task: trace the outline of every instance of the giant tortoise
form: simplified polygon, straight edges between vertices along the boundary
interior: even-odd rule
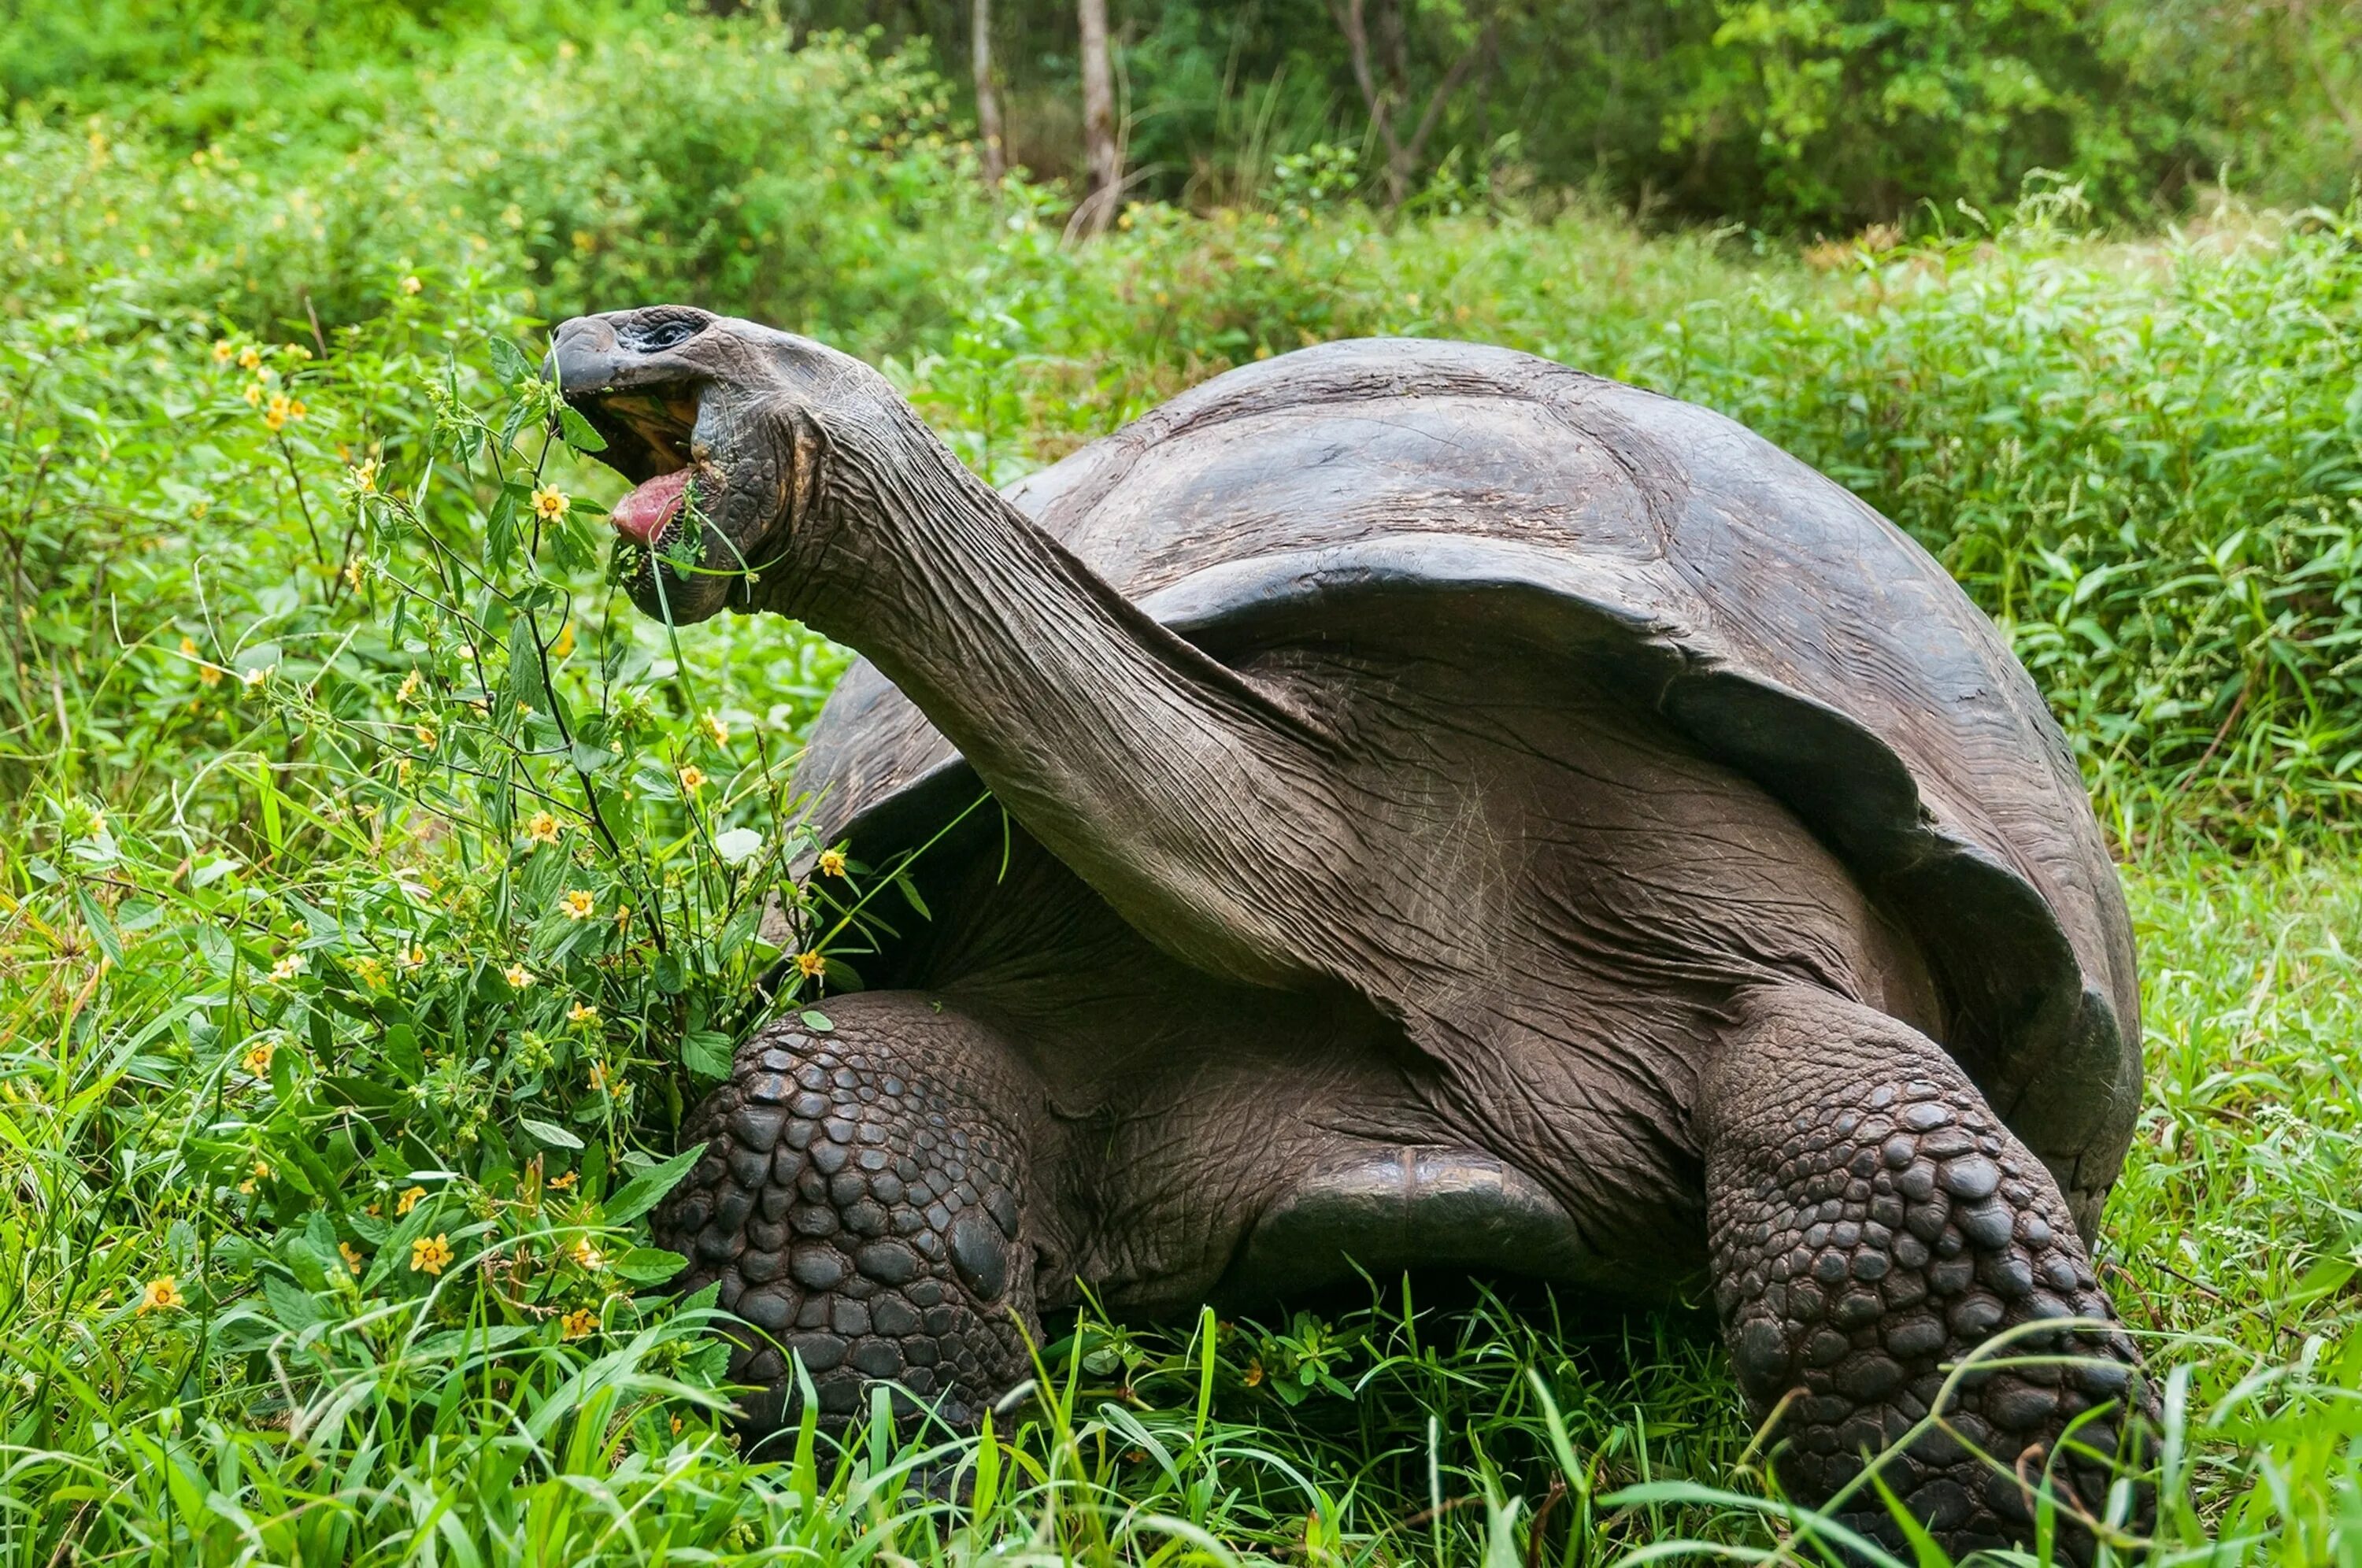
[[[964,468],[877,371],[812,340],[682,306],[575,318],[556,334],[552,369],[635,489],[612,512],[635,602],[680,624],[728,609],[795,617],[864,654],[827,703],[798,776],[829,836],[875,863],[938,837],[916,870],[934,914],[867,961],[869,988],[831,1001],[829,1032],[789,1019],[756,1032],[687,1131],[708,1150],[655,1223],[753,1333],[736,1359],[756,1423],[784,1419],[800,1361],[826,1413],[853,1413],[881,1379],[961,1421],[1026,1374],[1025,1336],[1088,1286],[1115,1311],[1151,1315],[1306,1290],[1363,1268],[1507,1272],[1597,1298],[1661,1300],[1708,1280],[1744,1397],[1778,1419],[1776,1471],[1799,1497],[1826,1499],[1950,1395],[1950,1430],[1921,1430],[1882,1476],[1952,1549],[2026,1537],[2031,1479],[2049,1468],[2085,1508],[2101,1505],[2106,1452],[2150,1398],[2086,1251],[2133,1128],[2140,1081],[2135,963],[2121,890],[2071,758],[2034,686],[1992,627],[1926,552],[1851,494],[1725,417],[1519,353],[1448,341],[1341,341],[1226,372],[999,494]],[[2010,1331],[2044,1360],[1947,1378],[1968,1353]],[[1895,1539],[1867,1486],[1847,1517]]]

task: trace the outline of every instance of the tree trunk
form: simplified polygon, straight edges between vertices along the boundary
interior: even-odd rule
[[[1365,0],[1330,0],[1332,17],[1345,37],[1356,83],[1363,96],[1370,120],[1385,156],[1385,178],[1388,207],[1399,206],[1407,196],[1429,139],[1446,105],[1473,69],[1490,53],[1496,39],[1496,20],[1488,15],[1477,39],[1449,69],[1429,96],[1426,108],[1407,140],[1401,135],[1401,113],[1409,101],[1407,47],[1405,24],[1399,0],[1379,0],[1378,29],[1387,81],[1381,84],[1375,74]]]
[[[972,0],[971,56],[983,175],[988,183],[998,186],[1007,169],[1001,116],[992,71],[990,0]]]
[[[1114,100],[1106,0],[1078,0],[1084,121],[1087,163],[1086,195],[1074,226],[1082,235],[1088,236],[1105,232],[1114,216],[1122,183],[1121,157],[1116,136]]]

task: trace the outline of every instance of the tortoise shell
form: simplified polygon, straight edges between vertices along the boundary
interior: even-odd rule
[[[1787,807],[1846,865],[1866,894],[1919,943],[1940,994],[1942,1043],[2058,1180],[2087,1238],[2130,1138],[2140,1076],[2136,966],[2122,891],[2071,754],[2035,686],[1995,628],[1925,549],[1859,498],[1734,422],[1700,408],[1509,350],[1450,342],[1378,338],[1312,348],[1224,373],[1008,490],[1009,499],[1113,586],[1213,657],[1237,665],[1277,641],[1408,623],[1520,659],[1539,649],[1579,655]],[[974,774],[922,712],[864,660],[850,668],[822,712],[796,778],[822,834],[877,863],[917,845],[977,793]]]

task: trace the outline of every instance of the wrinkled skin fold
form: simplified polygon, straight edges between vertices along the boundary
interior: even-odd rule
[[[2138,1105],[2136,992],[2121,895],[2065,748],[2007,648],[1923,551],[1827,481],[1715,415],[1503,351],[1445,344],[1339,344],[1231,373],[1001,496],[966,471],[875,371],[806,338],[664,305],[566,323],[550,367],[638,488],[615,511],[638,606],[685,624],[727,609],[797,617],[865,654],[826,712],[798,780],[873,859],[926,840],[981,781],[1011,819],[955,831],[915,870],[938,917],[876,962],[872,991],[832,1002],[835,1032],[759,1031],[687,1132],[709,1151],[657,1224],[746,1324],[738,1362],[757,1426],[784,1419],[797,1357],[827,1411],[852,1416],[879,1381],[958,1421],[1024,1375],[1023,1339],[1089,1284],[1114,1309],[1152,1315],[1304,1289],[1367,1266],[1527,1272],[1602,1299],[1660,1299],[1709,1280],[1749,1406],[1779,1416],[1775,1471],[1807,1501],[1838,1494],[1874,1452],[1902,1504],[1954,1550],[2028,1538],[2031,1480],[2096,1513],[2109,1450],[2151,1407],[2086,1252]],[[2042,1359],[1945,1381],[1997,1333]],[[1899,1530],[1856,1494],[1848,1518],[1898,1545]],[[1920,1430],[1948,1387],[1949,1430]]]

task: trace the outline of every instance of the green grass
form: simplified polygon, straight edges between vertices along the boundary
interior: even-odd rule
[[[615,481],[544,435],[548,410],[510,345],[579,306],[684,296],[810,328],[881,360],[967,458],[1006,480],[1229,363],[1334,335],[1403,330],[1512,342],[1729,410],[1848,481],[1924,537],[2009,629],[2068,728],[2128,859],[2147,989],[2148,1109],[2105,1224],[2102,1266],[2169,1388],[2156,1562],[2362,1563],[2361,852],[2345,845],[2362,761],[2362,411],[2355,218],[2225,213],[2202,231],[2136,239],[2081,235],[2056,195],[1955,240],[1796,253],[1726,236],[1646,237],[1598,215],[1448,216],[1387,226],[1349,204],[1139,211],[1104,245],[1062,248],[1050,193],[976,191],[924,73],[828,39],[792,52],[754,30],[659,23],[533,56],[461,48],[432,73],[367,64],[320,92],[337,116],[196,147],[139,124],[14,124],[0,149],[0,1561],[606,1562],[973,1560],[1604,1562],[1690,1549],[1760,1556],[1784,1530],[1705,1319],[1373,1284],[1369,1305],[1239,1324],[1054,1326],[1037,1398],[975,1439],[899,1445],[882,1429],[748,1455],[725,1434],[702,1308],[664,1299],[643,1219],[682,1114],[750,1027],[759,900],[783,896],[805,944],[856,967],[868,922],[911,919],[890,865],[797,887],[793,755],[844,655],[782,623],[716,623],[668,639],[602,581],[597,498]]]

